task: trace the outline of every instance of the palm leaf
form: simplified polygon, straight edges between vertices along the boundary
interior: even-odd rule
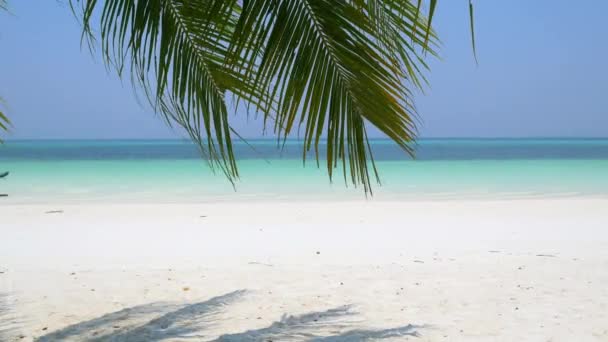
[[[8,126],[10,123],[10,122],[7,116],[1,111],[0,112],[0,129],[5,131],[8,130]]]
[[[318,145],[323,135],[327,137],[327,167],[331,178],[339,160],[345,173],[349,169],[351,183],[364,185],[365,191],[370,191],[370,165],[377,179],[367,139],[366,123],[372,123],[406,151],[412,153],[409,143],[415,138],[414,110],[407,84],[419,85],[420,59],[411,45],[410,41],[432,51],[425,42],[430,33],[426,20],[419,20],[417,25],[420,30],[413,30],[413,22],[416,6],[399,1],[339,2],[326,0],[282,1],[251,0],[244,3],[231,56],[241,56],[250,53],[260,57],[258,69],[241,70],[248,77],[255,77],[255,83],[266,90],[268,97],[266,103],[278,103],[274,128],[280,138],[286,139],[295,127],[303,127],[305,152],[313,149],[319,161]],[[268,107],[264,113],[273,112]],[[377,7],[371,8],[373,2]]]
[[[106,62],[121,74],[130,68],[132,80],[142,89],[156,109],[170,123],[180,125],[196,143],[212,165],[218,165],[231,181],[239,176],[232,146],[232,134],[225,97],[231,95],[264,115],[264,123],[271,122],[279,139],[283,140],[296,131],[303,134],[304,147],[303,156],[313,149],[318,163],[321,158],[318,145],[324,136],[327,141],[326,166],[332,179],[335,168],[342,167],[345,180],[371,191],[371,179],[378,179],[367,135],[367,125],[375,126],[409,153],[413,153],[410,144],[416,136],[415,112],[411,91],[425,83],[423,53],[434,53],[436,38],[430,26],[436,1],[430,0],[428,16],[422,14],[419,3],[414,0],[358,0],[342,1],[320,0],[107,0],[72,0],[73,5],[80,5],[86,36],[93,37],[93,17],[100,20],[100,46]]]
[[[469,0],[469,15],[470,25],[471,41],[474,58],[476,63],[478,63],[476,47],[475,31],[474,18],[474,9],[473,5],[472,0]]]
[[[0,112],[0,131],[8,131],[8,126],[10,125],[10,121],[6,115],[1,111]],[[3,140],[0,136],[0,143],[3,143]]]
[[[133,1],[128,0],[108,0],[103,2],[100,18],[102,52],[108,65],[115,67],[120,75],[126,67],[131,69],[132,80],[139,85],[149,97],[155,108],[169,121],[180,125],[198,145],[204,156],[214,165],[218,165],[231,181],[238,176],[231,140],[228,112],[224,98],[227,87],[237,94],[255,94],[255,90],[229,69],[222,66],[227,48],[227,43],[233,33],[238,8],[233,1],[208,1],[166,0]],[[95,0],[81,2],[86,33],[91,34],[91,22],[99,2]]]
[[[0,110],[0,130],[3,131],[7,131],[9,127],[7,127],[10,123],[10,122],[7,116]],[[7,4],[5,0],[0,0],[0,10],[7,10]],[[0,105],[4,104],[3,103],[3,100],[0,96]],[[0,137],[0,143],[4,142],[3,141]]]
[[[0,131],[8,131],[8,126],[10,125],[10,121],[6,115],[2,112],[1,107],[0,110]],[[8,10],[7,3],[5,0],[0,0],[0,10]],[[0,106],[4,105],[4,100],[0,96]],[[1,137],[0,138],[0,143],[4,143]]]
[[[8,131],[8,129],[11,123],[8,117],[0,110],[0,131]],[[1,107],[4,103],[4,100],[0,97],[0,105]],[[3,141],[1,137],[0,138],[0,143],[3,143]]]

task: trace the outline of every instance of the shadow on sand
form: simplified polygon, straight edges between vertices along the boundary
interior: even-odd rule
[[[403,336],[418,336],[417,330],[423,326],[408,325],[391,329],[377,330],[358,330],[352,329],[357,314],[348,305],[320,312],[314,312],[301,315],[286,316],[266,327],[235,334],[223,335],[218,337],[205,332],[208,328],[221,321],[219,314],[224,313],[227,306],[243,298],[247,291],[239,290],[198,303],[183,305],[160,303],[152,303],[128,308],[87,321],[75,324],[40,337],[35,341],[116,341],[126,341],[133,342],[173,340],[230,342],[235,341],[299,341],[334,342],[375,340]]]
[[[220,336],[213,342],[268,341],[304,341],[327,342],[349,342],[375,340],[407,336],[419,336],[417,330],[423,326],[408,325],[390,329],[367,330],[361,329],[350,329],[356,322],[351,319],[357,315],[348,305],[320,312],[316,312],[292,316],[284,316],[278,321],[265,328],[247,331],[240,333]]]

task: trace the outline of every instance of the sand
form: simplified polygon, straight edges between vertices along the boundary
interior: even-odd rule
[[[0,340],[15,341],[107,341],[363,341],[608,341],[608,200],[589,198],[494,200],[293,202],[281,203],[268,201],[212,204],[106,204],[0,205]]]

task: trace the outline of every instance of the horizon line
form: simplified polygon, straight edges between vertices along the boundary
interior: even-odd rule
[[[483,139],[487,140],[504,139],[608,139],[608,136],[546,136],[535,135],[531,136],[498,136],[494,137],[480,136],[444,136],[420,137],[413,140],[451,139],[455,140],[474,139]],[[156,140],[179,141],[179,140],[190,141],[188,138],[161,138],[157,137],[145,138],[15,138],[5,137],[4,142],[13,141],[51,141],[55,140],[60,141],[74,140],[85,141],[120,140]],[[233,138],[232,141],[249,140],[284,140],[282,139],[267,137],[243,137],[243,139],[237,138]],[[391,138],[381,137],[373,137],[368,140],[392,140]],[[288,141],[304,140],[302,138],[287,138]],[[327,140],[326,137],[320,140]]]
[[[607,140],[608,136],[532,136],[507,136],[487,137],[465,136],[460,137],[443,136],[439,137],[421,137],[412,141],[412,143],[423,140],[507,140],[594,140]],[[187,138],[20,138],[14,139],[8,137],[4,139],[5,143],[11,142],[30,141],[192,141]],[[282,141],[282,139],[267,137],[243,137],[247,141]],[[374,137],[368,139],[371,141],[377,140],[392,141],[392,139],[384,137]],[[287,141],[304,141],[300,138],[288,138]],[[244,139],[237,138],[231,140],[234,142],[242,142]],[[321,141],[328,141],[324,137]]]

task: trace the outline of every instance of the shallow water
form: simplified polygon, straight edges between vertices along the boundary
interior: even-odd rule
[[[0,171],[11,171],[10,175],[0,181],[0,192],[9,194],[1,203],[37,203],[102,201],[187,202],[256,199],[278,200],[287,199],[365,199],[362,189],[347,187],[339,169],[333,183],[329,182],[322,160],[320,170],[310,158],[303,168],[301,144],[297,141],[288,141],[283,150],[278,150],[275,140],[251,140],[252,148],[243,143],[237,143],[235,149],[239,162],[241,178],[234,187],[219,173],[213,173],[201,158],[193,145],[184,141],[150,140],[146,141],[10,141],[0,148]],[[414,161],[388,140],[373,140],[372,145],[383,184],[374,187],[375,199],[421,199],[502,198],[576,196],[608,197],[608,139],[430,139],[418,141]],[[324,155],[324,145],[319,149]]]

